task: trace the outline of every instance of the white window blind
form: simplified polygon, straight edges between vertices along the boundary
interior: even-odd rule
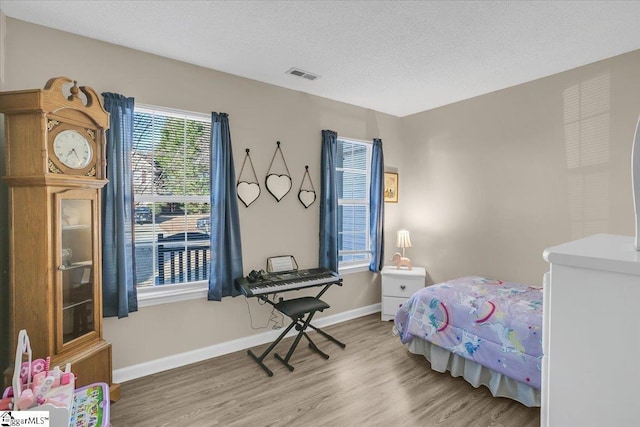
[[[136,106],[134,117],[134,128],[132,156],[134,198],[135,207],[136,281],[138,286],[154,286],[172,284],[181,284],[206,280],[208,273],[209,249],[210,199],[210,146],[211,130],[210,119],[207,115],[141,106]]]
[[[338,189],[338,251],[340,267],[345,267],[368,263],[370,258],[369,237],[369,195],[371,152],[371,144],[366,142],[342,138],[338,137],[337,145],[338,157],[336,165]]]

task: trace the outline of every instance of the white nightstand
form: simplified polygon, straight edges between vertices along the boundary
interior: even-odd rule
[[[404,269],[398,269],[394,266],[384,266],[381,272],[382,278],[382,303],[381,318],[383,321],[394,320],[398,308],[412,295],[420,289],[425,287],[426,271],[423,267],[414,267],[410,270]]]

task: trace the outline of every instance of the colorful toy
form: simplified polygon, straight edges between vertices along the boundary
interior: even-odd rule
[[[57,365],[51,369],[50,358],[32,360],[31,348],[28,336],[25,330],[21,330],[18,337],[13,380],[13,385],[5,389],[0,402],[0,411],[45,411],[49,413],[49,426],[54,427],[102,427],[109,426],[109,389],[107,383],[95,383],[75,390],[75,377],[71,370],[71,364],[67,363],[63,372]]]
[[[96,427],[109,426],[109,389],[107,383],[95,383],[88,386],[82,387],[75,391],[75,403],[72,412],[69,425],[71,427],[84,427],[82,426]]]
[[[0,402],[0,408],[15,411],[49,411],[49,422],[51,427],[69,427],[70,413],[74,403],[74,396],[75,378],[68,363],[66,367],[66,372],[62,374],[57,366],[50,375],[49,369],[50,365],[50,358],[32,361],[32,355],[29,338],[25,330],[20,330],[16,348],[15,365],[12,386],[6,389]],[[60,377],[66,376],[66,384],[61,384]],[[26,355],[27,360],[23,361]]]

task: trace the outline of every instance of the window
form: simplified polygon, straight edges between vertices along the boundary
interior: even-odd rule
[[[208,277],[208,267],[210,258],[209,241],[210,207],[210,140],[211,130],[210,117],[200,114],[136,106],[134,116],[134,129],[132,153],[132,162],[135,212],[136,284],[141,289],[165,285],[181,285],[206,281]]]
[[[371,256],[369,241],[369,196],[371,153],[371,144],[367,142],[346,139],[338,137],[337,144],[338,159],[336,165],[338,192],[338,259],[340,268],[344,268],[368,265]]]

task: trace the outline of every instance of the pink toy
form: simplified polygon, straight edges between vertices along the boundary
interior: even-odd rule
[[[9,398],[13,397],[13,388],[10,386],[5,389],[2,396],[2,399]]]
[[[25,410],[30,408],[35,402],[35,395],[31,389],[27,388],[21,394],[19,398],[17,398],[17,408],[20,410]]]
[[[44,359],[37,359],[32,362],[31,367],[31,372],[32,376],[33,376],[41,372],[44,372],[45,370],[46,363]]]
[[[29,362],[23,362],[20,367],[20,374],[21,382],[25,385],[28,381],[29,376],[31,372],[31,363]]]
[[[32,387],[37,387],[44,382],[44,381],[46,377],[46,373],[44,371],[32,376]]]
[[[402,268],[400,267],[405,267],[409,270],[413,269],[412,268],[411,262],[409,258],[403,257],[402,257],[400,253],[395,253],[392,258],[393,263],[395,264],[397,269]]]
[[[75,376],[71,371],[71,364],[66,364],[66,372],[62,372],[58,366],[51,368],[51,362],[50,358],[36,360],[32,362],[32,354],[28,336],[25,330],[21,330],[18,335],[12,387],[4,392],[3,399],[0,403],[0,407],[4,408],[8,406],[5,410],[18,411],[28,410],[39,411],[47,411],[49,415],[49,421],[52,426],[68,426],[74,403]],[[64,385],[60,384],[63,380],[64,376]],[[28,361],[24,362],[25,357]]]
[[[32,379],[36,375],[42,372],[48,371],[48,363],[43,359],[37,359],[32,362],[23,362],[20,366],[20,377],[22,384],[28,384],[30,381],[30,375]]]
[[[11,410],[12,408],[12,398],[2,398],[4,399],[0,399],[0,410],[5,411]]]
[[[69,384],[72,378],[72,374],[66,372],[62,374],[60,382],[61,385],[65,385]]]

